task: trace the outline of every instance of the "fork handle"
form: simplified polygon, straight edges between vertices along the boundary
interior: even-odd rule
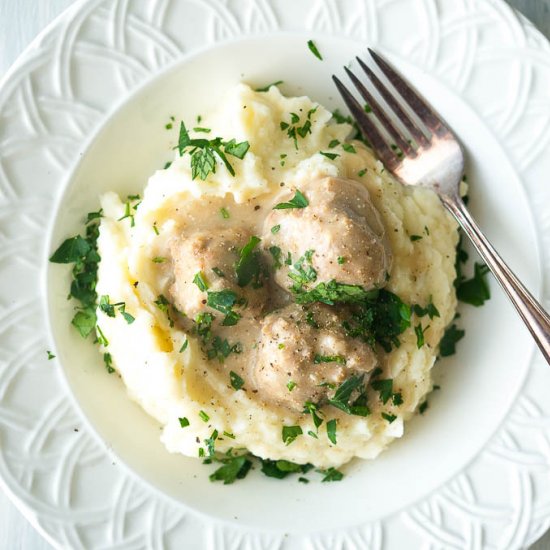
[[[519,280],[502,259],[490,243],[470,214],[460,196],[441,196],[442,201],[445,206],[456,219],[479,253],[503,289],[510,299],[532,335],[546,360],[550,365],[550,316]]]

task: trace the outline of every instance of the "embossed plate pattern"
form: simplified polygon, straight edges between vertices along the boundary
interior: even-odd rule
[[[457,93],[482,118],[510,158],[526,190],[539,239],[543,275],[542,302],[549,308],[550,236],[550,187],[546,184],[550,168],[550,48],[548,42],[526,21],[498,0],[293,0],[95,0],[78,2],[43,33],[19,59],[0,86],[0,336],[0,482],[26,516],[55,546],[67,548],[126,548],[331,549],[427,547],[442,548],[521,548],[536,540],[550,525],[550,372],[538,355],[533,356],[524,385],[503,423],[476,458],[454,478],[423,499],[381,520],[336,530],[286,536],[283,532],[248,529],[206,518],[167,499],[116,464],[108,449],[94,438],[69,399],[58,363],[46,360],[45,350],[52,346],[46,334],[42,279],[45,228],[52,223],[53,205],[89,137],[108,117],[113,105],[184,54],[226,40],[284,30],[346,37],[369,43],[430,73]],[[486,78],[488,68],[500,68],[498,84]]]

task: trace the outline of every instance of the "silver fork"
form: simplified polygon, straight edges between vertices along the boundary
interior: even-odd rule
[[[458,140],[442,119],[433,109],[389,64],[369,48],[372,58],[399,95],[392,93],[361,59],[356,58],[368,80],[393,112],[386,111],[354,73],[346,67],[346,72],[364,101],[372,108],[370,116],[338,78],[333,76],[334,82],[362,132],[371,144],[374,151],[387,168],[403,183],[409,185],[420,185],[435,191],[444,205],[457,220],[515,307],[531,333],[547,362],[550,363],[550,317],[509,268],[491,245],[469,213],[459,193],[459,187],[464,168],[464,156]],[[425,126],[424,131],[406,111],[403,102]],[[406,132],[390,120],[395,117],[399,119]],[[390,141],[378,128],[383,127]],[[379,127],[374,123],[371,116],[378,121]]]

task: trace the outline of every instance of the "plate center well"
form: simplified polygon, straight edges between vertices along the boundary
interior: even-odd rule
[[[421,498],[457,474],[478,453],[506,415],[523,380],[532,349],[531,339],[493,280],[493,298],[482,308],[463,307],[460,322],[468,334],[458,347],[458,354],[436,366],[442,389],[430,398],[429,412],[407,424],[405,436],[374,462],[355,462],[343,470],[348,474],[341,483],[299,485],[294,477],[279,482],[254,472],[246,479],[228,487],[208,481],[209,468],[197,460],[169,454],[159,442],[159,425],[128,399],[121,380],[106,373],[99,352],[88,342],[83,342],[70,325],[74,304],[66,301],[68,278],[60,275],[59,266],[48,266],[49,313],[57,349],[73,396],[95,432],[130,470],[161,492],[198,511],[228,521],[285,531],[306,531],[361,523],[388,515]],[[94,137],[73,174],[62,199],[51,239],[54,245],[80,230],[84,214],[98,208],[98,195],[112,189],[123,195],[141,192],[151,174],[170,159],[177,135],[164,127],[170,116],[187,120],[213,108],[228,88],[241,81],[257,86],[284,79],[283,92],[288,95],[306,94],[330,108],[342,107],[329,76],[365,50],[358,42],[323,38],[325,61],[319,62],[306,47],[304,36],[280,35],[221,45],[186,59],[160,75],[125,101]],[[535,235],[522,187],[497,141],[464,102],[432,78],[407,65],[397,63],[456,130],[467,148],[472,211],[501,253],[532,290],[538,287],[538,261],[533,255]]]

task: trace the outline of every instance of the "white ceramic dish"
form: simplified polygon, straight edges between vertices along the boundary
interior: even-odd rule
[[[550,169],[547,90],[550,79],[548,44],[501,2],[441,2],[437,11],[430,2],[414,0],[335,2],[189,2],[96,2],[78,3],[25,53],[0,90],[0,114],[4,123],[0,159],[0,187],[6,200],[0,227],[6,236],[2,276],[0,323],[5,361],[0,372],[0,474],[4,486],[46,536],[59,547],[85,548],[111,546],[211,548],[401,548],[426,544],[462,548],[518,548],[537,538],[550,524],[549,470],[550,409],[544,388],[550,387],[550,377],[522,325],[494,284],[492,300],[483,309],[463,308],[461,322],[468,332],[456,356],[440,364],[436,371],[442,390],[430,398],[430,412],[408,424],[406,436],[375,462],[353,462],[343,483],[302,485],[293,480],[277,481],[255,474],[231,487],[209,483],[208,469],[197,461],[167,454],[158,440],[158,426],[127,398],[119,380],[106,374],[96,350],[77,336],[69,325],[73,304],[66,301],[68,274],[58,266],[47,266],[47,287],[40,286],[36,258],[45,256],[64,238],[79,231],[83,213],[96,209],[98,193],[112,188],[126,194],[141,190],[148,176],[168,159],[176,136],[163,128],[170,115],[187,118],[212,107],[226,88],[242,79],[258,86],[283,78],[286,94],[305,93],[331,107],[340,105],[329,78],[369,43],[385,52],[438,108],[466,144],[474,214],[507,260],[533,290],[540,289],[549,266],[548,189],[541,184],[540,174]],[[44,359],[53,342],[44,327],[48,324],[42,293],[46,297],[57,359],[49,363]],[[306,40],[314,37],[326,59],[320,63],[307,49]],[[409,36],[412,21],[424,32]],[[44,233],[46,223],[53,229],[47,240]],[[78,407],[87,419],[82,426]]]

